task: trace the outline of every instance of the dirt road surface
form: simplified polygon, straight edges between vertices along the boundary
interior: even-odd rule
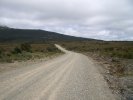
[[[59,49],[66,53],[65,54],[48,61],[36,65],[32,65],[29,67],[25,67],[18,69],[5,72],[0,74],[0,100],[116,100],[116,96],[113,95],[102,75],[101,75],[93,61],[84,55],[77,53],[65,50],[65,49],[58,45],[56,45]]]

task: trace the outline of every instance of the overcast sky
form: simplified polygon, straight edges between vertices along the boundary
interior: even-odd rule
[[[58,32],[65,34],[84,37],[99,39],[108,40],[133,40],[133,0],[0,0],[0,25],[6,25],[10,27],[21,28],[30,28],[41,29]]]

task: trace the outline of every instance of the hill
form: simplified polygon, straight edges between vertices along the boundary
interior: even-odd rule
[[[0,26],[0,42],[39,42],[54,41],[72,41],[87,40],[91,41],[95,39],[90,39],[78,37],[70,36],[61,34],[54,32],[46,31],[42,30],[26,29],[18,29],[10,28],[2,26]]]

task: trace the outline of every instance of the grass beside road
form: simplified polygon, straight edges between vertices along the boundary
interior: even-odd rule
[[[54,44],[49,43],[41,44],[37,43],[39,44],[32,44],[26,43],[18,44],[2,43],[0,45],[0,61],[1,63],[8,62],[10,63],[16,61],[24,61],[34,59],[38,59],[50,56],[57,54],[63,53],[55,47]]]
[[[67,48],[67,49],[79,52],[90,52],[99,54],[104,56],[111,57],[123,58],[128,59],[133,59],[133,42],[112,42],[96,41],[80,41],[76,42],[65,42],[61,44]]]

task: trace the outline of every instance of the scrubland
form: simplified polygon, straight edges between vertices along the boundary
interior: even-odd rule
[[[52,55],[61,53],[61,51],[56,48],[54,44],[50,43],[44,43],[40,44],[38,43],[34,44],[28,43],[17,43],[19,44],[15,43],[0,43],[0,62],[2,63],[7,62],[11,63],[15,61],[24,61],[34,59],[38,59],[49,56],[53,56]]]

